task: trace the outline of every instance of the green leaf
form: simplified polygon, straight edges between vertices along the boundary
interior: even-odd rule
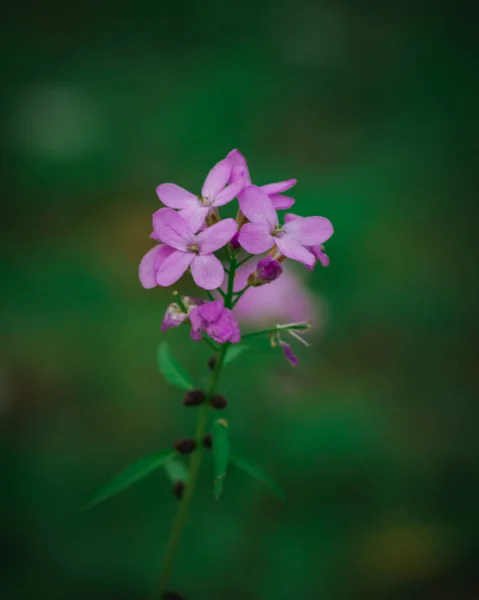
[[[188,374],[174,358],[171,353],[167,342],[163,341],[159,346],[157,351],[157,355],[159,370],[167,382],[185,391],[188,391],[194,388],[193,382]]]
[[[214,497],[218,500],[223,490],[224,480],[226,476],[229,456],[228,422],[224,419],[219,419],[214,422],[212,430],[213,439],[212,444],[212,449],[214,461],[214,471],[215,475],[214,484]]]
[[[237,457],[230,456],[230,461],[234,464],[240,469],[252,477],[268,486],[274,494],[278,497],[284,502],[286,501],[284,492],[279,486],[259,469],[256,467]]]
[[[177,456],[173,456],[164,463],[164,468],[167,476],[172,485],[173,485],[179,481],[186,483],[188,479],[188,472],[186,466]]]
[[[246,350],[250,347],[244,344],[233,344],[228,347],[223,363],[225,365],[226,365],[232,362]]]
[[[128,466],[101,488],[93,498],[82,510],[87,510],[109,498],[119,493],[149,475],[155,470],[162,466],[167,461],[177,454],[169,450],[150,454],[145,456]]]

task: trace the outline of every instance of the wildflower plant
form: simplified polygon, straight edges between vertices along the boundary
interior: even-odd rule
[[[233,464],[254,478],[266,484],[281,497],[281,490],[257,468],[230,453],[227,419],[211,417],[212,411],[225,409],[227,399],[217,392],[223,366],[239,357],[246,346],[243,341],[252,336],[263,336],[273,348],[278,348],[290,364],[296,368],[299,359],[293,352],[292,341],[309,345],[303,337],[310,327],[309,321],[281,323],[269,328],[242,334],[235,309],[245,293],[252,299],[258,288],[270,284],[283,276],[283,267],[286,260],[298,262],[311,270],[318,262],[324,266],[330,265],[323,244],[334,234],[330,220],[320,216],[304,217],[289,213],[281,220],[276,211],[290,209],[296,199],[282,194],[297,184],[295,179],[259,186],[253,185],[245,158],[238,150],[233,150],[208,173],[199,196],[171,182],[157,186],[157,194],[163,205],[152,216],[152,237],[157,243],[142,259],[139,266],[139,279],[145,289],[172,286],[189,270],[198,289],[193,296],[183,296],[173,290],[173,301],[166,310],[161,326],[163,332],[181,326],[189,327],[191,340],[209,345],[212,352],[208,365],[210,376],[206,389],[199,389],[171,354],[166,341],[161,342],[158,351],[159,369],[166,381],[184,392],[183,404],[198,410],[196,429],[193,436],[176,440],[170,450],[153,453],[132,464],[103,487],[86,507],[92,506],[116,494],[159,468],[164,468],[171,482],[174,493],[180,500],[165,551],[160,580],[160,593],[166,598],[173,562],[185,523],[205,450],[211,450],[215,473],[213,488],[215,499],[221,496],[229,463]],[[221,218],[220,209],[237,198],[239,206],[236,218]],[[255,265],[250,262],[249,274],[244,277],[245,264],[259,258]],[[189,455],[188,468],[183,461],[185,455]],[[245,283],[238,288],[239,280]]]

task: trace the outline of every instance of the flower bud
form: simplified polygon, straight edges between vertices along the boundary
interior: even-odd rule
[[[175,441],[174,446],[175,450],[182,454],[188,454],[192,452],[196,446],[196,441],[192,438],[181,438]]]
[[[183,400],[183,406],[198,406],[203,403],[205,399],[205,395],[202,389],[195,389],[186,393],[186,394]]]
[[[224,396],[217,394],[218,395],[213,395],[210,401],[212,408],[219,410],[226,408],[227,404],[227,400]]]
[[[212,448],[213,443],[212,439],[212,435],[213,434],[209,433],[205,435],[203,439],[203,444],[206,449],[211,450]]]
[[[240,250],[241,247],[238,240],[239,234],[239,232],[237,232],[232,238],[230,241],[230,244],[233,250],[237,251]]]
[[[255,272],[251,273],[248,279],[248,284],[254,287],[257,287],[271,282],[275,280],[281,275],[283,270],[282,267],[278,261],[269,256],[268,256],[257,263],[257,268]]]
[[[182,481],[178,481],[174,484],[173,488],[173,492],[175,496],[179,499],[181,499],[183,495],[185,488],[186,487],[184,482]]]

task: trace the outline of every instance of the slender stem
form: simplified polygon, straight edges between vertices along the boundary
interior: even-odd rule
[[[205,290],[206,293],[210,301],[214,301],[215,299],[211,292],[209,290]]]
[[[249,284],[243,288],[240,292],[237,292],[238,295],[237,296],[233,302],[232,305],[232,309],[236,305],[243,295],[251,286]]]
[[[218,358],[211,376],[204,403],[199,409],[195,433],[196,448],[191,455],[187,482],[183,497],[179,504],[165,552],[160,577],[160,593],[164,592],[170,578],[174,560],[188,515],[190,506],[201,465],[204,452],[203,439],[207,429],[210,401],[215,391],[229,343],[224,343],[218,351]],[[231,257],[230,270],[228,281],[228,290],[225,296],[225,307],[231,308],[232,302],[235,271],[237,267],[235,257]]]
[[[249,338],[260,335],[274,333],[278,331],[285,331],[289,329],[300,330],[307,330],[311,328],[310,324],[292,324],[288,325],[278,325],[275,327],[245,334],[242,335],[242,338]]]
[[[244,264],[252,258],[253,258],[254,255],[249,255],[238,263],[237,266],[238,268]]]

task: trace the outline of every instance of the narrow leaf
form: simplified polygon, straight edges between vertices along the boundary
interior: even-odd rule
[[[246,344],[233,344],[228,347],[224,360],[224,366],[230,363],[240,356],[243,352],[249,348]]]
[[[284,492],[273,480],[266,475],[258,468],[237,457],[230,456],[230,461],[240,469],[255,479],[263,483],[269,487],[272,492],[284,502],[286,501]]]
[[[188,472],[186,467],[184,463],[176,456],[167,459],[164,464],[164,468],[167,476],[169,480],[172,485],[180,481],[186,484],[188,477]]]
[[[131,464],[102,487],[88,504],[81,510],[87,510],[109,498],[119,493],[149,475],[155,470],[163,465],[169,459],[175,456],[175,452],[168,450],[150,454],[143,457],[134,463]]]
[[[193,389],[193,382],[188,374],[178,362],[174,358],[171,353],[167,342],[163,341],[159,346],[157,351],[157,355],[159,370],[167,382],[183,390],[187,391]]]
[[[212,430],[213,440],[212,447],[214,462],[214,471],[215,475],[214,484],[214,497],[218,500],[223,490],[224,480],[226,476],[229,457],[229,455],[228,422],[224,419],[219,419],[214,422]]]

